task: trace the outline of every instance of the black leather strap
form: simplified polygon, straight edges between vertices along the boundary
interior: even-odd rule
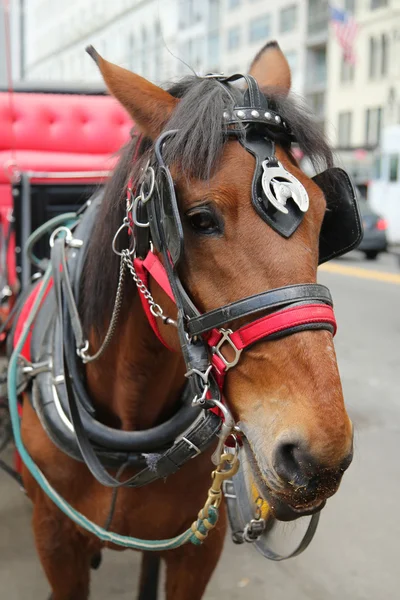
[[[273,310],[286,305],[298,302],[306,301],[310,303],[315,302],[323,302],[332,306],[333,304],[332,298],[328,288],[320,284],[297,284],[267,291],[232,303],[199,316],[191,318],[187,323],[187,329],[191,335],[199,335],[214,328],[218,328],[235,319],[244,317],[265,310]]]
[[[308,526],[302,538],[295,548],[290,552],[286,554],[281,554],[273,550],[267,545],[268,535],[276,522],[275,520],[271,518],[265,533],[261,535],[261,539],[253,542],[254,546],[262,555],[270,560],[278,562],[292,558],[299,555],[308,547],[314,536],[319,522],[320,513],[316,513],[311,518]],[[243,519],[240,508],[243,502],[250,503],[248,498],[240,498],[237,494],[237,490],[233,481],[227,480],[224,485],[224,494],[227,510],[229,523],[232,533],[232,539],[234,543],[239,544],[245,543],[244,530],[247,523]]]
[[[175,414],[169,419],[161,424],[142,431],[122,431],[109,427],[98,421],[88,412],[82,409],[81,414],[85,429],[92,442],[112,450],[126,451],[153,452],[159,451],[172,443],[193,421],[199,414],[201,409],[192,407],[191,402],[192,396],[189,389],[183,389],[180,406]],[[88,396],[77,362],[74,351],[75,343],[72,330],[68,320],[68,315],[64,315],[65,355],[68,368],[72,378],[73,393],[80,399],[83,393]],[[59,354],[59,323],[56,327],[56,342],[54,353]],[[63,394],[63,386],[57,386],[61,399],[67,398]]]
[[[63,350],[63,369],[68,400],[69,416],[75,432],[76,440],[85,463],[95,478],[103,485],[109,487],[120,487],[122,484],[108,473],[97,456],[90,442],[84,429],[75,396],[73,392],[68,368],[65,362],[64,351],[64,340],[61,336],[61,346]],[[51,253],[52,269],[54,286],[57,308],[57,317],[61,324],[63,321],[62,281],[63,273],[59,268],[62,263],[65,250],[65,243],[63,239],[56,239]]]
[[[164,452],[155,456],[154,465],[147,467],[135,475],[121,482],[108,473],[101,460],[89,437],[82,420],[82,410],[76,400],[73,381],[66,361],[65,350],[63,350],[62,366],[70,419],[74,429],[75,437],[81,455],[85,463],[95,478],[103,485],[110,487],[133,486],[141,486],[160,478],[176,472],[186,461],[200,453],[215,441],[221,424],[221,419],[212,413],[208,413],[192,422],[189,428]],[[69,344],[64,344],[62,324],[66,321],[63,308],[72,306],[70,302],[66,302],[64,298],[66,288],[71,291],[71,284],[65,285],[68,278],[68,270],[65,257],[65,244],[63,239],[57,239],[54,245],[51,258],[53,270],[54,292],[56,300],[60,342],[63,348]],[[198,414],[200,410],[191,408],[192,416]],[[145,432],[135,432],[140,434]]]
[[[132,478],[129,483],[129,487],[141,487],[148,484],[177,472],[182,465],[203,452],[212,445],[216,443],[221,426],[221,418],[209,411],[203,411],[203,413],[195,422],[180,438],[176,440],[172,447],[160,455],[155,455],[151,465],[141,471]],[[148,456],[149,463],[152,456]]]

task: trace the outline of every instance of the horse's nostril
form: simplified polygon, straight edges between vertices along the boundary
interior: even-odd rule
[[[274,457],[274,467],[276,472],[283,481],[298,486],[307,485],[310,479],[313,475],[315,471],[315,465],[308,452],[303,449],[301,443],[291,442],[293,443],[284,442],[280,442],[275,450]]]

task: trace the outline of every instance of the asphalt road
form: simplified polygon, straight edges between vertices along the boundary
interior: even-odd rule
[[[337,495],[329,501],[322,515],[320,525],[313,543],[303,555],[284,563],[272,563],[263,558],[251,547],[235,546],[228,539],[221,561],[205,595],[206,600],[266,599],[271,600],[392,600],[400,598],[399,585],[400,527],[399,511],[400,475],[400,270],[397,260],[391,256],[381,257],[377,262],[367,263],[356,253],[321,269],[320,281],[330,287],[334,298],[339,329],[336,339],[336,345],[347,405],[355,424],[355,457]],[[10,600],[46,600],[48,587],[35,554],[30,528],[30,504],[14,485],[1,474],[0,479],[0,598]],[[132,600],[137,579],[139,560],[134,552],[117,553],[107,552],[101,570],[93,575],[92,596],[93,600]]]

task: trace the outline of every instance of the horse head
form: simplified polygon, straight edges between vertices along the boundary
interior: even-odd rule
[[[166,91],[139,76],[108,62],[90,49],[109,89],[131,115],[143,137],[145,161],[153,161],[156,143],[173,181],[173,189],[167,193],[176,195],[181,242],[175,256],[176,246],[160,256],[165,264],[166,256],[172,257],[169,267],[194,306],[203,314],[270,290],[316,283],[321,229],[327,207],[326,198],[321,188],[301,170],[291,149],[290,138],[296,138],[303,152],[331,164],[331,154],[316,124],[288,98],[291,81],[289,66],[276,43],[267,45],[255,58],[249,73],[259,84],[254,88],[252,77],[247,79],[247,91],[217,77],[191,77]],[[261,340],[247,349],[226,376],[224,391],[226,402],[241,430],[252,473],[278,519],[291,519],[320,510],[326,499],[337,490],[343,473],[351,462],[353,429],[345,408],[331,330],[327,327],[313,329],[309,327],[275,339]],[[180,352],[181,346],[175,329],[161,323],[159,332],[168,345]],[[152,288],[155,301],[170,314],[177,311],[162,289],[154,283]],[[252,316],[240,314],[228,321],[229,328],[234,331],[250,322]],[[271,155],[258,165],[258,142],[271,145]],[[223,351],[226,361],[235,362],[235,345],[229,343],[229,334]],[[167,206],[161,237],[166,238],[165,230],[171,218]],[[159,189],[168,183],[155,174]],[[262,317],[273,312],[266,308],[256,315]],[[259,89],[263,90],[259,97],[248,98]]]

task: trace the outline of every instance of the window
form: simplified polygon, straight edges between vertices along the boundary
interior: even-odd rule
[[[271,18],[269,14],[268,15],[264,15],[250,21],[250,32],[249,36],[250,42],[263,41],[267,41],[267,39],[270,35],[271,29]]]
[[[234,27],[228,30],[228,40],[227,47],[228,45],[228,50],[233,50],[238,48],[240,44],[240,28],[238,27]]]
[[[218,72],[219,68],[219,36],[217,32],[209,34],[208,39],[208,66],[212,72]]]
[[[383,76],[387,75],[388,71],[389,49],[389,43],[388,36],[384,34],[382,34],[381,39],[381,63],[380,74]]]
[[[352,15],[356,14],[355,13],[356,6],[354,5],[356,4],[355,0],[345,0],[344,7],[345,11],[351,14]]]
[[[378,144],[380,140],[381,133],[382,119],[382,107],[370,109],[366,109],[365,132],[365,141],[367,146],[374,146]]]
[[[162,63],[163,45],[161,26],[159,21],[156,21],[155,26],[154,37],[155,41],[154,64],[154,81],[159,82],[162,78]]]
[[[395,182],[398,180],[399,160],[399,155],[397,154],[393,154],[389,156],[389,181],[391,182]]]
[[[327,31],[328,27],[329,17],[329,4],[327,0],[309,0],[308,5],[308,33],[312,35],[318,34],[322,32]]]
[[[280,33],[288,32],[294,30],[296,26],[297,16],[297,5],[291,5],[281,10],[280,15]]]
[[[351,137],[352,115],[351,112],[339,112],[338,127],[338,147],[350,147]]]
[[[196,71],[200,71],[202,69],[204,62],[204,45],[205,41],[203,36],[198,36],[193,39],[192,49],[191,47],[192,54],[190,58],[190,64]]]
[[[342,54],[341,62],[340,81],[343,83],[348,82],[352,82],[354,79],[354,65],[349,63]]]
[[[185,28],[194,24],[202,19],[202,15],[200,7],[200,2],[197,6],[196,0],[181,0],[179,4],[179,28]]]
[[[375,157],[373,165],[373,178],[376,179],[381,179],[382,173],[382,155],[381,157],[380,155]]]
[[[377,41],[374,37],[370,37],[369,42],[369,79],[376,77],[377,73],[378,61],[378,46]]]
[[[385,34],[383,34],[379,37],[370,37],[369,42],[369,74],[370,80],[380,76],[385,76],[388,74],[389,60],[389,37]]]
[[[318,119],[323,118],[325,110],[325,92],[316,92],[318,93],[311,94],[307,96],[307,101],[312,111]]]
[[[370,6],[371,10],[373,10],[379,8],[388,6],[388,0],[370,0]]]
[[[240,0],[229,0],[228,4],[228,8],[231,9],[238,7],[240,4]]]
[[[219,0],[210,0],[209,9],[209,29],[212,30],[218,30],[220,18],[220,7]]]
[[[323,85],[326,81],[326,47],[320,47],[315,49],[309,49],[307,57],[307,81],[309,85]]]

